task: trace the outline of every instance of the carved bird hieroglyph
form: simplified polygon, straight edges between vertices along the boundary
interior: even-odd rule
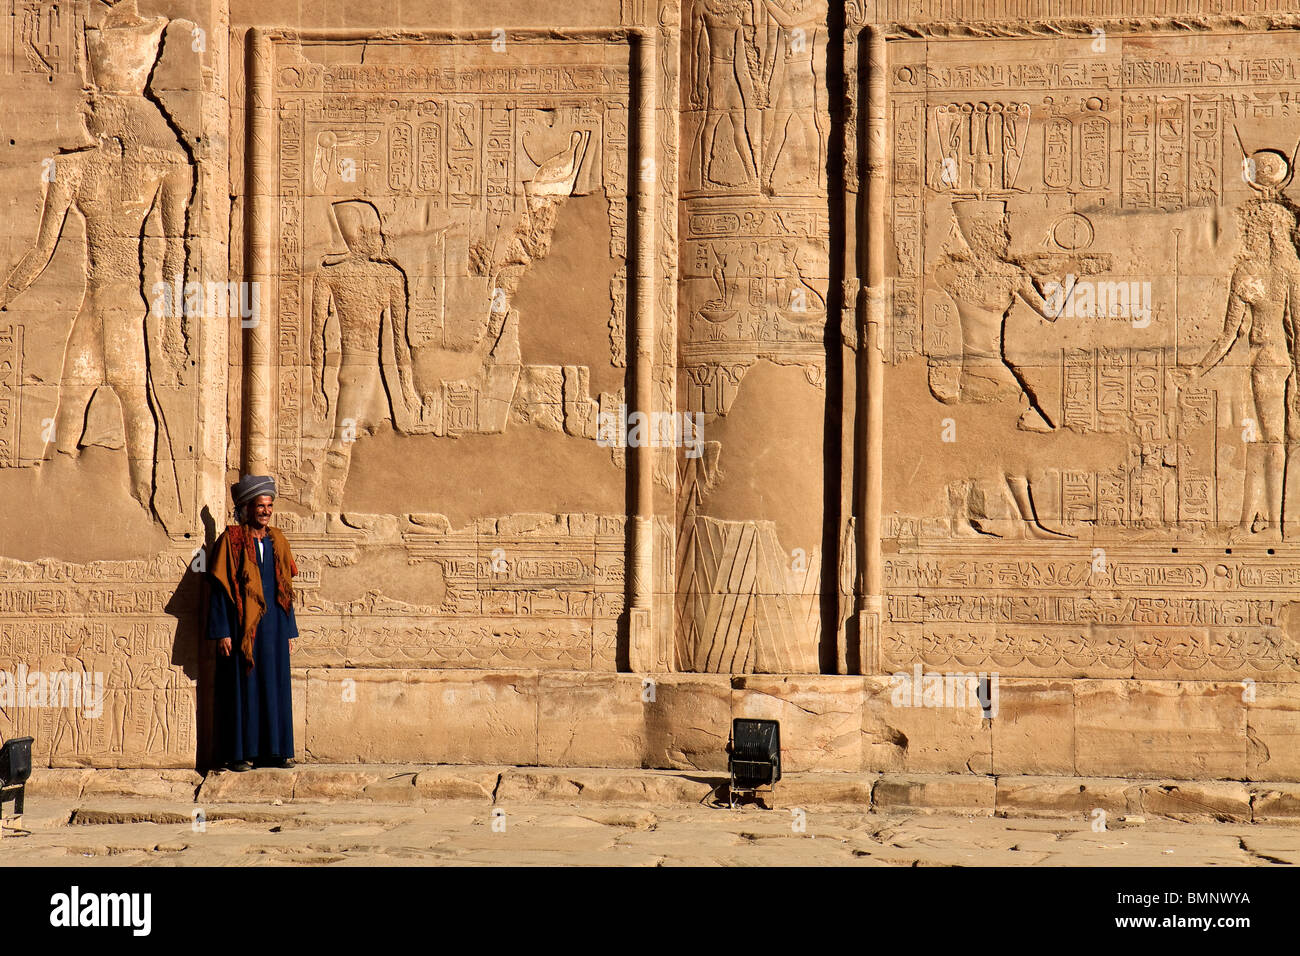
[[[524,185],[527,194],[533,197],[571,195],[586,151],[590,136],[590,131],[575,130],[571,133],[568,147],[555,154],[541,163],[532,180]]]
[[[323,191],[329,183],[331,173],[347,181],[347,169],[343,164],[346,159],[355,164],[359,162],[356,158],[348,156],[339,156],[340,152],[359,147],[363,150],[377,143],[381,134],[376,130],[338,130],[326,129],[317,133],[312,173],[314,185],[318,191]],[[353,165],[353,180],[356,171]]]

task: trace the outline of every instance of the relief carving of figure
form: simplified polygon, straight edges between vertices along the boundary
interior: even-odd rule
[[[85,30],[90,77],[82,116],[93,145],[60,154],[51,160],[36,244],[18,263],[0,288],[0,310],[6,307],[44,272],[55,252],[69,211],[75,208],[84,221],[86,252],[86,293],[65,346],[53,440],[58,452],[77,455],[87,411],[96,388],[112,389],[121,405],[132,496],[165,520],[179,501],[176,477],[160,464],[172,460],[171,440],[155,391],[160,378],[165,385],[179,384],[190,355],[181,321],[165,314],[162,329],[152,330],[145,287],[144,242],[151,215],[158,218],[164,243],[162,274],[169,277],[185,276],[187,215],[193,187],[193,167],[168,119],[143,92],[158,57],[165,18],[140,18],[132,0],[114,5],[101,26]],[[169,483],[166,503],[155,498],[163,483]]]
[[[749,0],[701,0],[694,9],[691,25],[692,84],[691,109],[704,111],[704,118],[695,145],[700,183],[728,187],[758,180],[759,173],[749,115],[757,106],[751,66],[751,44],[748,39],[754,32],[753,8]],[[731,128],[730,144],[719,136],[719,128],[724,118]]]
[[[65,701],[53,694],[54,683],[51,676],[51,696],[48,702],[55,713],[54,726],[51,735],[51,754],[63,752],[78,754],[83,751],[84,728],[80,701],[70,694]],[[45,671],[47,675],[66,675],[84,685],[86,677],[86,668],[80,656],[88,643],[88,632],[83,630],[82,634],[62,652],[55,652],[47,660]],[[68,746],[63,747],[66,739]]]
[[[108,712],[110,722],[109,731],[109,752],[120,753],[125,752],[126,724],[130,700],[129,689],[132,685],[132,676],[128,661],[128,651],[126,638],[118,637],[115,642],[113,661],[107,682]]]
[[[798,325],[821,325],[825,319],[825,297],[816,287],[814,278],[823,258],[816,246],[806,243],[793,243],[782,241],[778,245],[777,284],[776,300],[783,318]]]
[[[155,661],[146,665],[140,677],[142,692],[149,700],[145,752],[153,753],[157,744],[159,750],[166,751],[169,745],[168,720],[168,690],[171,679],[170,669],[163,663]]]
[[[1041,410],[1021,371],[1007,355],[1005,347],[1006,322],[1017,299],[1023,301],[1041,317],[1054,322],[1065,304],[1050,303],[1033,275],[1009,253],[1011,240],[1005,200],[956,200],[952,207],[965,248],[952,251],[940,261],[935,271],[937,282],[957,305],[962,341],[960,401],[978,404],[1015,400],[1028,403],[1019,423],[1025,430],[1046,431],[1055,427]],[[1067,302],[1074,283],[1064,292]]]
[[[1254,411],[1254,434],[1246,445],[1245,485],[1238,534],[1264,533],[1281,537],[1287,442],[1300,432],[1300,397],[1297,393],[1297,354],[1300,350],[1296,311],[1300,301],[1300,263],[1293,240],[1297,217],[1277,201],[1252,201],[1239,210],[1243,250],[1232,274],[1223,330],[1192,374],[1193,381],[1219,365],[1239,340],[1246,339],[1249,345],[1250,390]]]
[[[770,194],[778,194],[789,187],[819,181],[825,165],[821,106],[818,102],[818,86],[814,58],[820,29],[819,4],[809,0],[763,0],[768,12],[779,27],[772,37],[769,58],[771,65],[770,90],[771,127],[765,141],[763,187]]]
[[[1018,298],[1042,318],[1054,322],[1072,293],[1074,282],[1069,284],[1060,303],[1050,303],[1033,275],[1010,252],[1009,223],[1005,200],[954,200],[953,211],[966,248],[950,252],[934,270],[939,285],[952,299],[958,311],[962,339],[961,372],[957,401],[978,404],[1014,401],[1026,406],[1017,425],[1026,431],[1047,432],[1056,427],[1043,411],[1023,373],[1006,352],[1006,324]],[[1032,537],[1056,539],[1069,536],[1044,526],[1037,513],[1027,475],[1006,475],[1006,482],[1027,533]],[[966,514],[964,505],[957,510],[962,523],[969,523],[970,515],[984,513],[978,507]]]
[[[313,403],[318,416],[332,421],[333,429],[321,482],[328,506],[340,506],[353,444],[360,430],[372,431],[380,423],[391,420],[399,431],[408,432],[420,403],[414,388],[412,357],[407,325],[407,283],[405,273],[385,256],[385,244],[379,212],[369,202],[354,200],[334,204],[335,217],[348,252],[326,258],[313,278],[311,351],[313,374]],[[327,370],[338,366],[338,394],[331,410],[327,389]],[[331,328],[338,337],[339,349],[328,348]]]

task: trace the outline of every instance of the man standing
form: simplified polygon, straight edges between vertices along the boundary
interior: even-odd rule
[[[229,525],[215,543],[209,569],[213,580],[208,627],[208,638],[219,642],[216,682],[218,755],[233,771],[247,771],[255,764],[283,768],[293,767],[293,725],[289,657],[298,633],[292,603],[292,578],[298,571],[285,535],[270,525],[276,491],[273,477],[245,475],[232,489],[239,524]]]

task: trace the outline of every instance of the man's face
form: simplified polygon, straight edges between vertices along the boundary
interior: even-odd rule
[[[247,511],[249,522],[254,528],[265,528],[269,525],[273,511],[273,498],[269,495],[260,495],[249,504]]]

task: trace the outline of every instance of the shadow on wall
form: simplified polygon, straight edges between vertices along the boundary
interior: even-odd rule
[[[204,572],[196,570],[192,563],[183,574],[165,608],[167,613],[177,620],[170,664],[181,668],[186,678],[195,682],[194,695],[195,743],[194,766],[202,773],[212,765],[215,744],[213,738],[213,706],[214,662],[211,647],[207,641],[206,626],[209,585]],[[203,527],[203,554],[208,554],[219,533],[216,521],[209,508],[205,505],[201,512]]]

